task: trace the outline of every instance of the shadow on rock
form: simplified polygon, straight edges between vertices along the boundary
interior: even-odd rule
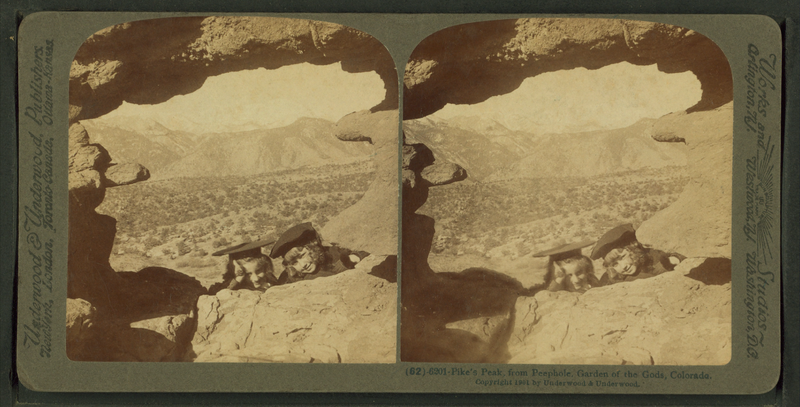
[[[690,271],[686,276],[693,279],[704,283],[708,285],[723,285],[731,282],[731,260],[726,258],[708,258],[699,265]]]
[[[397,283],[397,256],[390,255],[381,263],[374,267],[372,269],[368,274],[384,279],[391,283]]]
[[[136,272],[118,272],[121,282],[113,293],[108,293],[109,302],[106,307],[94,309],[87,304],[77,304],[75,320],[81,323],[85,329],[80,329],[67,342],[67,352],[72,360],[97,361],[176,361],[181,360],[190,342],[197,323],[196,312],[197,299],[207,291],[196,279],[174,270],[160,267],[148,267]],[[87,316],[78,315],[82,312]]]
[[[123,291],[116,302],[112,304],[111,312],[114,317],[137,320],[144,316],[155,317],[178,314],[186,314],[195,310],[197,298],[201,295],[206,294],[206,289],[194,278],[174,270],[161,267],[148,267],[136,272],[118,272],[123,281]]]
[[[190,340],[193,328],[190,324],[181,324],[182,318],[167,318],[166,320],[156,319],[145,321],[140,321],[143,327],[134,327],[118,321],[104,323],[96,327],[95,332],[88,342],[89,346],[84,346],[79,353],[69,353],[72,360],[89,361],[158,362],[180,361],[186,351],[186,347]]]
[[[401,344],[401,357],[403,361],[450,362],[469,363],[506,363],[510,357],[507,344],[514,327],[515,303],[522,290],[521,283],[503,274],[488,269],[471,268],[458,273],[438,273],[421,288],[410,295],[403,295],[403,305]]]

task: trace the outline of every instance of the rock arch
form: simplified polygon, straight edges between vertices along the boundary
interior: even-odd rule
[[[97,214],[94,209],[102,202],[106,188],[121,184],[111,180],[107,171],[112,158],[102,146],[90,143],[90,136],[80,124],[80,120],[95,118],[114,110],[124,101],[136,104],[154,104],[197,90],[208,77],[234,71],[261,68],[272,69],[305,62],[320,65],[339,63],[344,71],[353,73],[374,71],[384,80],[386,92],[384,101],[368,110],[347,116],[339,125],[337,137],[343,140],[368,140],[375,146],[377,177],[356,207],[329,223],[322,233],[328,239],[347,246],[364,248],[374,254],[395,255],[397,251],[396,209],[396,143],[398,116],[398,92],[396,67],[386,48],[372,36],[342,25],[318,21],[282,18],[250,17],[179,17],[128,22],[103,29],[88,38],[78,51],[71,66],[69,88],[70,158],[69,175],[70,207],[69,274],[69,298],[82,298],[99,305],[106,302],[107,292],[101,288],[106,280],[116,279],[108,261],[116,228],[114,218]],[[376,215],[365,222],[358,211],[380,207]],[[126,183],[147,178],[146,170],[142,169]],[[347,227],[357,223],[360,234]]]
[[[426,38],[416,47],[409,60],[404,77],[403,118],[409,120],[426,116],[448,104],[472,104],[482,102],[490,97],[505,94],[517,89],[524,79],[547,72],[577,68],[597,69],[607,65],[623,62],[639,65],[657,64],[659,70],[668,73],[692,71],[701,83],[703,92],[702,99],[688,112],[711,110],[732,101],[732,78],[729,64],[723,52],[710,39],[692,30],[672,25],[631,20],[532,18],[533,19],[501,20],[460,25],[441,30]]]
[[[593,19],[534,18],[511,20],[499,20],[454,26],[437,32],[423,40],[413,52],[406,67],[403,96],[403,120],[425,117],[448,104],[472,104],[516,90],[524,79],[548,72],[579,67],[594,69],[623,61],[639,65],[656,65],[660,71],[671,73],[692,71],[700,82],[703,93],[700,101],[689,109],[664,116],[654,123],[650,134],[657,141],[686,143],[690,181],[676,202],[641,225],[636,236],[645,244],[699,258],[731,258],[731,199],[733,110],[731,69],[725,55],[713,41],[692,30],[666,24],[627,20]],[[500,302],[514,304],[518,295],[532,295],[522,287],[515,287],[500,276],[487,272],[476,274],[471,268],[455,276],[433,272],[427,262],[434,231],[434,220],[414,212],[427,200],[428,188],[463,178],[463,172],[444,171],[453,174],[450,180],[432,179],[427,174],[443,172],[430,168],[443,166],[425,145],[404,145],[403,155],[403,253],[401,358],[408,361],[473,362],[496,362],[533,363],[528,359],[515,358],[507,354],[508,346],[523,340],[532,325],[522,326],[523,320],[515,320],[515,313],[529,305],[535,311],[536,299],[530,298],[501,310],[491,309],[484,299],[501,298]],[[454,312],[447,303],[461,301],[465,296],[472,299],[469,315],[442,319]],[[509,342],[506,330],[515,323],[523,328],[515,330],[513,341]],[[725,303],[715,304],[724,311]]]
[[[651,133],[654,139],[665,142],[685,142],[689,148],[689,169],[692,180],[680,199],[665,212],[642,225],[639,233],[645,242],[693,256],[711,256],[730,257],[730,224],[732,129],[732,76],[727,58],[715,43],[701,34],[685,28],[666,24],[627,20],[595,19],[532,18],[512,20],[500,20],[454,26],[437,32],[423,40],[411,54],[404,77],[403,120],[411,120],[429,115],[447,104],[472,104],[513,91],[527,78],[548,72],[579,67],[594,69],[623,61],[640,65],[656,64],[659,70],[668,73],[691,71],[697,76],[703,91],[700,102],[685,111],[667,115],[654,124]],[[413,169],[404,165],[404,186],[419,185],[426,188],[432,184],[413,182],[423,178],[422,170],[434,162],[431,157],[428,163]],[[408,191],[409,199],[427,194]],[[704,213],[703,207],[710,210],[701,217],[691,214]],[[675,234],[684,232],[684,236],[678,239]]]

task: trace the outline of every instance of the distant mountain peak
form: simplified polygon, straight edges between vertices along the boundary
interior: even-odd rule
[[[686,158],[683,146],[672,143],[659,143],[649,137],[649,128],[656,119],[644,118],[625,128],[582,132],[537,134],[531,131],[512,130],[491,118],[457,116],[450,119],[429,116],[422,119],[408,121],[403,124],[408,139],[426,144],[434,153],[437,160],[448,161],[459,164],[467,170],[472,180],[481,181],[518,178],[589,176],[643,168],[659,168],[672,165],[685,165]]]

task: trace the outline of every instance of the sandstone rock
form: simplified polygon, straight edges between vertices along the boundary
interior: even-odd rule
[[[141,165],[136,163],[124,163],[115,165],[106,170],[104,186],[111,187],[130,184],[146,180],[150,178],[150,173],[148,169]]]
[[[675,271],[652,278],[592,289],[583,294],[543,291],[532,297],[520,297],[516,305],[517,321],[509,343],[510,363],[541,364],[559,363],[640,364],[673,365],[721,365],[729,362],[731,355],[731,298],[730,283],[722,285],[707,285],[685,276],[704,259],[684,261]]]
[[[689,257],[731,257],[732,147],[733,117],[732,102],[713,111],[690,113],[674,113],[663,117],[653,124],[652,134],[654,139],[683,139],[688,147],[688,169],[691,179],[675,202],[643,223],[637,231],[637,237],[641,242],[663,250],[677,252]]]
[[[402,295],[404,304],[413,304],[416,298],[424,297],[423,292],[429,287],[429,283],[435,277],[435,273],[430,267],[427,260],[432,246],[432,242],[435,231],[434,226],[434,220],[430,217],[406,211],[405,198],[402,220],[403,231],[402,248]]]
[[[68,357],[73,360],[81,360],[86,352],[92,350],[86,346],[91,341],[93,324],[96,316],[96,309],[87,301],[80,299],[76,299],[68,298],[66,308],[66,347]]]
[[[120,298],[112,304],[113,315],[120,317],[126,316],[130,321],[138,321],[152,318],[152,315],[190,315],[196,308],[196,303],[199,296],[205,294],[206,290],[198,280],[175,270],[161,267],[147,267],[137,272],[116,272],[122,281],[120,289]]]
[[[482,343],[489,344],[493,341],[493,337],[499,332],[507,329],[511,319],[510,310],[509,313],[487,317],[482,317],[452,322],[445,325],[445,329],[457,329],[468,332],[476,336]]]
[[[376,177],[360,200],[331,219],[320,232],[325,239],[355,250],[363,250],[376,255],[396,255],[398,244],[397,218],[398,214],[397,161],[397,136],[398,114],[397,110],[388,112],[368,113],[362,112],[346,116],[337,125],[337,137],[357,139],[365,138],[371,140],[375,145],[374,161],[376,166]]]
[[[70,240],[68,294],[71,298],[85,298],[97,305],[101,318],[96,339],[81,342],[93,349],[83,360],[169,361],[183,356],[189,340],[184,338],[186,330],[194,331],[196,302],[204,287],[174,271],[152,267],[136,273],[115,273],[107,261],[116,230],[115,219],[95,213],[94,208],[102,202],[106,187],[142,180],[148,175],[143,167],[118,166],[107,171],[111,158],[102,146],[90,144],[89,136],[78,120],[97,117],[118,107],[122,102],[154,104],[198,89],[208,76],[257,67],[269,69],[304,62],[327,64],[339,62],[346,72],[377,72],[386,84],[387,98],[370,112],[363,112],[342,122],[342,139],[368,139],[376,146],[377,178],[362,200],[329,224],[323,234],[332,241],[374,253],[397,254],[397,181],[396,154],[398,89],[394,62],[382,44],[371,36],[338,24],[292,19],[238,17],[189,17],[138,21],[109,27],[89,38],[76,55],[70,71]],[[344,329],[336,332],[342,345],[335,349],[322,340],[302,348],[308,354],[270,352],[274,360],[339,362],[344,354],[349,361],[358,362],[362,350],[372,361],[394,360],[395,307],[385,301],[395,301],[394,287],[389,281],[365,273],[361,277],[373,280],[370,287],[383,294],[377,298],[364,286],[355,298],[347,295],[340,302],[365,308],[333,315],[338,323],[347,319],[379,319],[377,333],[389,339],[374,341],[375,329],[360,333]],[[396,280],[396,255],[373,263],[365,259],[359,267],[373,266],[372,273]],[[230,354],[227,359],[256,357]],[[361,299],[372,299],[378,302],[360,303]],[[147,72],[145,79],[138,73]]]
[[[70,192],[71,203],[79,206],[81,211],[90,211],[97,207],[102,201],[104,197],[104,172],[111,162],[111,158],[107,150],[100,145],[90,143],[88,134],[82,125],[75,123],[69,127],[68,185]]]
[[[407,186],[410,188],[416,188],[418,180],[417,179],[417,174],[413,171],[406,169],[402,169],[402,181],[403,185]],[[405,199],[405,195],[403,198]]]
[[[591,69],[625,61],[639,65],[658,64],[659,70],[670,73],[692,71],[701,83],[703,91],[702,99],[689,111],[714,109],[732,100],[732,76],[726,57],[711,40],[691,30],[666,24],[624,20],[539,18],[513,20],[499,20],[456,26],[441,30],[426,38],[415,48],[407,64],[404,79],[404,120],[420,118],[435,112],[447,104],[472,104],[482,102],[490,97],[505,94],[517,89],[524,79],[547,72],[580,67]]]
[[[79,148],[70,151],[69,164],[69,168],[71,172],[77,172],[88,169],[103,170],[111,163],[111,158],[107,151],[101,145],[84,145]]]
[[[395,110],[372,112],[368,110],[364,110],[346,115],[337,122],[335,136],[344,141],[368,141],[373,144],[378,148],[389,146],[396,150],[398,139],[399,111]]]
[[[188,343],[193,332],[194,315],[178,315],[156,316],[142,320],[130,322],[124,319],[114,319],[106,322],[96,328],[98,337],[93,344],[91,353],[80,360],[92,361],[166,362],[180,361],[184,355]]]
[[[102,305],[91,320],[90,335],[80,335],[73,341],[67,341],[67,351],[73,360],[90,361],[139,361],[158,362],[183,360],[195,329],[197,298],[206,291],[198,281],[174,270],[157,267],[149,267],[136,272],[110,273],[117,278],[110,281],[108,276],[97,275],[102,271],[95,271],[95,279],[80,287],[82,295],[101,297],[97,301]],[[89,304],[82,300],[67,300],[75,304],[76,314]],[[70,278],[70,284],[80,280]]]
[[[367,273],[382,262],[385,258],[370,255],[355,268],[333,276],[272,287],[263,293],[245,290],[222,290],[215,296],[202,296],[198,301],[198,322],[188,359],[200,362],[281,362],[304,363],[313,362],[336,363],[394,363],[396,348],[396,285]]]
[[[420,207],[424,204],[428,196],[429,183],[424,181],[421,174],[424,168],[434,163],[435,159],[432,151],[423,144],[419,143],[417,144],[404,144],[402,151],[403,156],[402,161],[403,177],[402,181],[403,217],[404,219],[412,214]],[[427,252],[423,254],[427,258]]]
[[[89,144],[90,139],[88,134],[85,128],[79,123],[75,123],[69,126],[69,147],[70,149]]]
[[[102,201],[104,197],[103,178],[100,172],[91,169],[77,172],[70,172],[68,175],[68,186],[70,191],[74,196],[76,204],[87,210],[96,208]]]
[[[443,362],[448,363],[503,363],[510,358],[507,345],[515,325],[515,302],[522,288],[519,283],[500,273],[488,269],[473,268],[457,273],[419,274],[403,274],[403,309],[401,328],[401,357],[403,361]],[[417,265],[417,271],[424,268]]]
[[[419,172],[429,165],[433,164],[434,160],[433,152],[428,147],[420,143],[415,144],[403,144],[403,158],[402,167],[412,171]]]
[[[425,168],[421,173],[423,178],[434,186],[439,185],[443,185],[463,180],[467,178],[467,172],[460,165],[453,163],[436,163]]]
[[[78,51],[70,71],[70,122],[102,116],[118,107],[123,100],[136,104],[157,104],[177,95],[190,93],[199,88],[207,77],[240,70],[258,68],[275,69],[282,66],[306,62],[323,65],[341,62],[342,69],[348,72],[377,72],[383,80],[387,91],[385,99],[374,110],[397,110],[398,98],[397,75],[394,61],[380,41],[358,30],[332,23],[300,19],[226,16],[222,17],[189,17],[135,21],[110,27],[96,33],[87,40]]]
[[[74,203],[75,198],[74,194],[70,194],[69,222],[70,226],[69,238],[67,294],[68,298],[80,298],[88,301],[100,311],[105,310],[118,292],[118,287],[121,282],[120,278],[110,266],[109,259],[116,231],[116,220],[109,216],[97,214],[94,210],[84,211],[79,203]]]

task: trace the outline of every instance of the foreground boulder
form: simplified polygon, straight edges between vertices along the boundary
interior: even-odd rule
[[[637,237],[642,243],[667,251],[677,252],[689,257],[731,257],[732,179],[733,133],[733,102],[713,110],[693,113],[678,112],[666,115],[654,123],[651,136],[658,141],[669,142],[683,142],[687,145],[688,171],[691,178],[676,201],[644,222],[637,231]]]
[[[695,258],[684,261],[675,270],[656,277],[591,289],[585,293],[540,291],[531,297],[526,295],[529,290],[498,273],[482,269],[469,269],[459,273],[438,273],[428,281],[431,289],[404,305],[402,328],[402,360],[412,362],[550,364],[722,365],[729,362],[731,355],[731,297],[730,260]]]
[[[396,284],[373,274],[387,260],[396,262],[396,257],[369,256],[355,268],[334,276],[273,287],[264,292],[244,290],[222,290],[214,296],[201,296],[198,302],[198,324],[186,360],[202,362],[381,363],[394,363],[396,359]]]
[[[182,359],[191,340],[196,324],[196,305],[198,297],[206,292],[205,288],[195,279],[177,271],[159,267],[149,267],[136,272],[114,272],[119,281],[116,291],[108,291],[110,298],[101,309],[82,299],[67,299],[67,353],[71,360],[90,361],[126,361],[155,362],[178,361]]]
[[[511,356],[509,363],[542,364],[724,365],[731,360],[731,293],[730,274],[720,279],[725,267],[716,267],[715,262],[704,259],[689,259],[678,266],[676,270],[653,278],[628,282],[592,289],[583,294],[543,291],[532,297],[520,297],[516,304],[516,324],[508,345]]]

